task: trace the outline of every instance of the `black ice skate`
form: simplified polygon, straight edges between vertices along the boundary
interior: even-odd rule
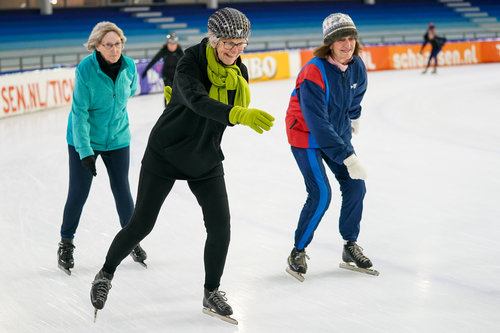
[[[59,245],[58,250],[58,267],[66,273],[66,274],[71,275],[70,268],[74,268],[74,263],[73,252],[75,247],[73,244],[73,238],[62,238],[58,245]]]
[[[285,271],[287,272],[301,282],[305,280],[303,274],[305,274],[307,270],[307,266],[306,259],[309,259],[304,249],[300,251],[294,247],[291,252],[290,256],[288,258],[288,266]]]
[[[146,268],[147,268],[147,266],[145,262],[143,261],[147,259],[147,254],[142,248],[139,244],[132,250],[132,251],[130,254],[134,261],[137,262]]]
[[[92,284],[90,295],[92,304],[95,308],[94,315],[94,322],[96,321],[97,311],[103,309],[110,289],[112,288],[111,282],[113,275],[100,270],[97,274]]]
[[[230,305],[226,301],[225,292],[221,291],[217,289],[211,292],[206,289],[204,290],[203,307],[202,312],[211,316],[217,317],[222,320],[232,324],[237,325],[238,321],[231,317],[233,311]]]
[[[369,268],[372,267],[372,261],[363,254],[362,249],[356,242],[347,242],[344,246],[342,257],[344,263],[340,263],[339,267],[351,270],[365,273],[378,276],[379,272]],[[354,263],[355,265],[350,264]]]

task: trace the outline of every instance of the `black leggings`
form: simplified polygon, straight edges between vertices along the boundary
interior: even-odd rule
[[[228,201],[224,178],[223,176],[187,182],[202,209],[207,236],[204,253],[205,275],[205,282],[204,287],[209,290],[213,290],[219,287],[225,264],[230,238],[230,217]],[[176,180],[162,178],[150,173],[142,168],[141,170],[135,210],[129,223],[115,237],[108,251],[103,269],[105,272],[113,274],[120,263],[132,251],[134,247],[152,231],[162,205],[173,186]]]
[[[64,210],[63,219],[60,232],[62,238],[73,238],[76,232],[79,223],[83,208],[89,194],[93,178],[92,174],[81,164],[80,157],[74,146],[68,145],[69,161],[69,187],[67,199]],[[101,156],[108,172],[111,187],[119,217],[121,226],[124,227],[130,219],[134,208],[134,205],[130,189],[128,176],[129,172],[130,150],[129,146],[121,149],[106,151],[94,151],[95,157]],[[104,173],[100,170],[98,170],[100,176]]]

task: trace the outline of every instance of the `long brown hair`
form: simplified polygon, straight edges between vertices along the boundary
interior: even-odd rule
[[[326,58],[329,54],[331,57],[331,44],[322,44],[324,45],[318,47],[313,51],[313,55],[316,57],[321,58]],[[361,44],[357,38],[356,37],[356,41],[355,48],[353,54],[353,56],[358,56],[360,52],[361,52],[363,48]]]

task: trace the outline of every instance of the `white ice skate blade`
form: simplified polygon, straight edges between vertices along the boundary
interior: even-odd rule
[[[295,278],[301,282],[304,282],[305,278],[302,274],[303,273],[299,273],[292,270],[288,267],[286,269],[287,274],[288,273]]]
[[[364,273],[371,275],[378,276],[379,274],[379,272],[375,270],[368,268],[360,268],[356,266],[349,263],[347,263],[343,262],[345,263],[340,263],[339,266],[341,268],[359,272]]]
[[[59,268],[65,273],[70,276],[71,276],[71,272],[70,269],[66,268],[61,265],[58,265]]]
[[[218,314],[214,311],[208,308],[204,307],[203,306],[202,312],[210,316],[216,317],[224,321],[234,325],[238,325],[238,321],[231,317]]]

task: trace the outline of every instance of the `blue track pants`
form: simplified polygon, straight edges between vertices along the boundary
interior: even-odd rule
[[[365,182],[362,180],[357,180],[351,179],[344,164],[340,165],[331,160],[319,149],[311,148],[307,149],[292,147],[292,151],[301,172],[304,178],[308,196],[300,215],[297,228],[295,232],[295,247],[299,250],[305,249],[312,240],[314,233],[330,204],[331,198],[331,188],[328,180],[323,162],[324,161],[335,176],[340,186],[340,190],[342,195],[342,201],[339,222],[339,230],[343,239],[347,241],[356,241],[359,234],[363,207],[363,201],[366,191]]]

